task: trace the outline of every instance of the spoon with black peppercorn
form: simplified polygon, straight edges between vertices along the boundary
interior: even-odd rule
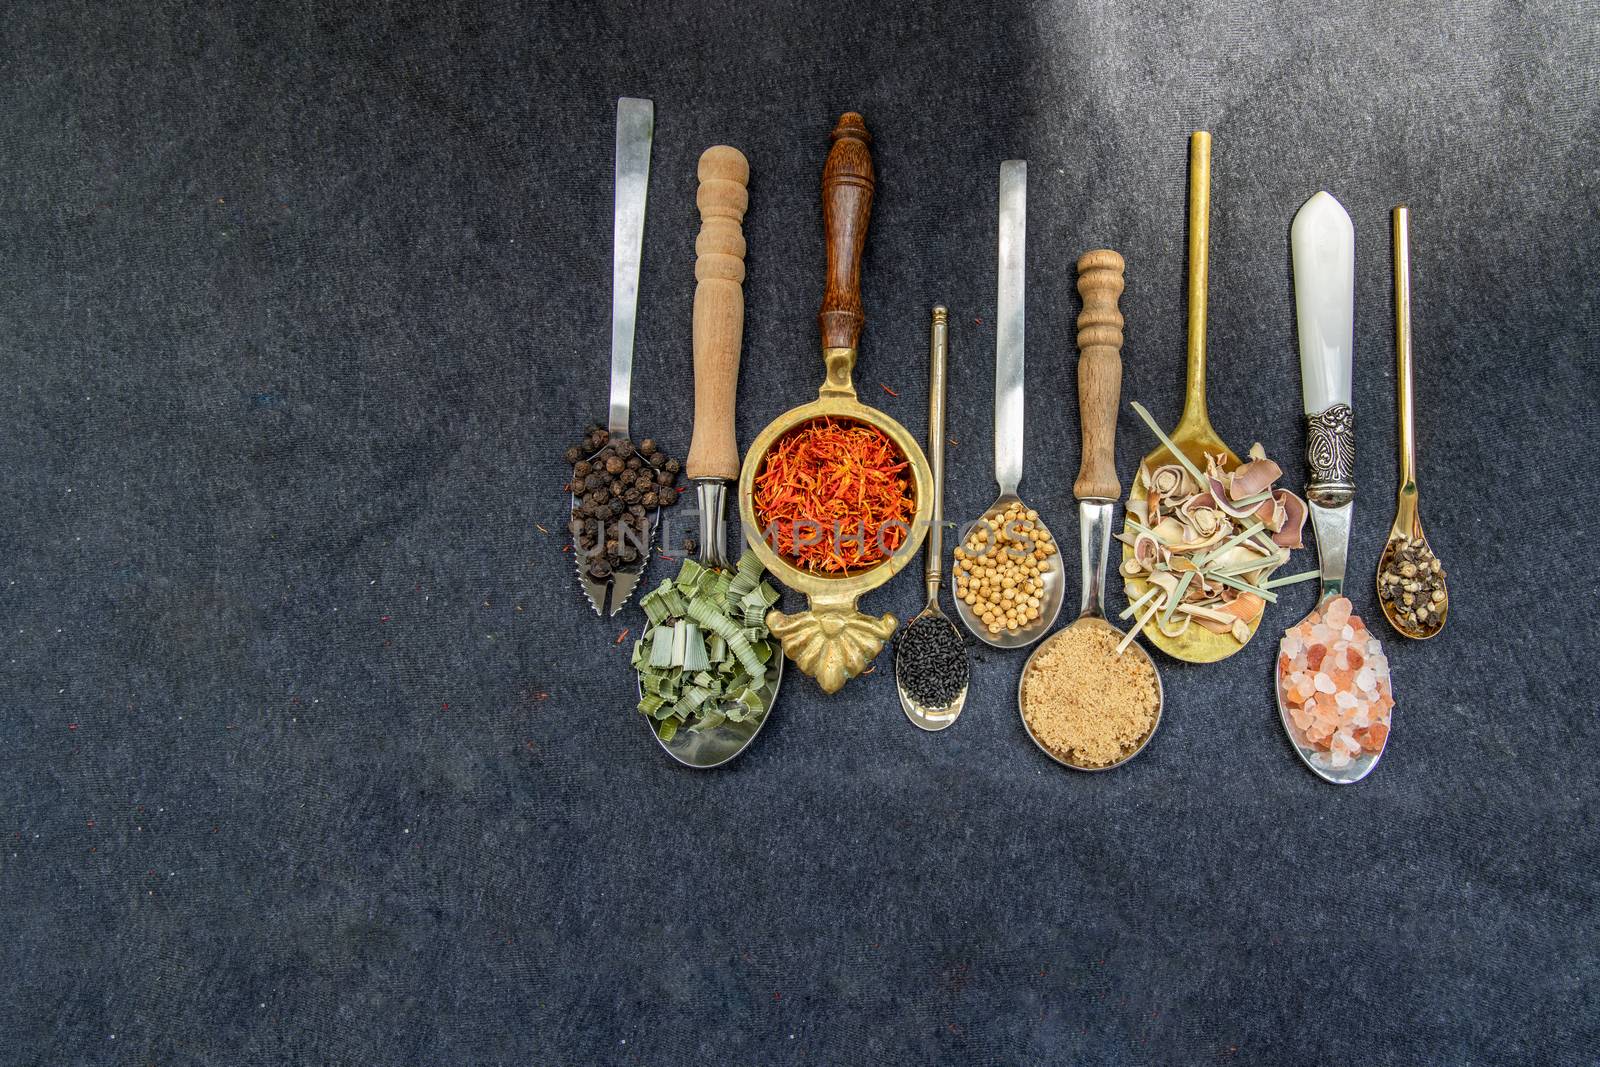
[[[1399,484],[1396,515],[1378,566],[1377,583],[1379,602],[1385,616],[1397,632],[1408,638],[1424,640],[1439,634],[1447,620],[1449,603],[1443,565],[1434,554],[1423,529],[1418,503],[1414,417],[1409,251],[1409,208],[1402,204],[1393,210],[1392,224],[1398,405],[1399,409]]]
[[[947,729],[963,711],[970,672],[965,644],[957,629],[941,609],[939,599],[942,576],[942,503],[944,472],[944,418],[948,340],[948,309],[940,306],[932,310],[928,451],[933,483],[930,527],[926,544],[925,568],[926,606],[896,638],[895,672],[898,696],[903,711],[914,725],[929,732]]]
[[[634,339],[653,126],[653,102],[624,96],[618,100],[616,132],[612,341],[608,426],[589,438],[600,446],[587,462],[596,468],[597,483],[613,477],[609,491],[603,484],[581,496],[575,490],[571,501],[575,559],[580,586],[598,615],[615,615],[633,594],[647,563],[662,500],[677,496],[664,476],[638,504],[628,505],[623,498],[625,482],[616,480],[626,473],[640,490],[651,480],[642,463],[629,468],[629,460],[655,451],[632,445],[628,431]]]

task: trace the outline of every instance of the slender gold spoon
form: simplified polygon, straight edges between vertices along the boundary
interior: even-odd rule
[[[1420,606],[1429,612],[1426,622],[1411,625],[1400,616],[1404,591],[1391,598],[1384,595],[1384,575],[1389,573],[1397,551],[1407,544],[1421,547],[1423,559],[1436,561],[1424,531],[1418,507],[1414,418],[1412,338],[1410,319],[1409,237],[1409,208],[1401,204],[1392,211],[1395,311],[1395,332],[1399,418],[1399,484],[1396,515],[1378,566],[1379,603],[1390,624],[1402,636],[1422,640],[1438,635],[1447,620],[1449,603],[1442,567],[1439,572],[1439,589],[1445,596]]]
[[[895,662],[897,692],[902,709],[913,724],[926,731],[935,732],[949,727],[962,713],[968,690],[967,681],[962,681],[958,690],[944,704],[927,704],[914,697],[907,685],[908,673],[917,667],[903,655],[905,634],[921,626],[942,626],[948,628],[954,646],[962,646],[962,640],[954,624],[942,611],[939,598],[942,583],[944,455],[946,384],[948,348],[948,311],[944,306],[933,308],[930,336],[930,402],[927,451],[933,478],[932,515],[925,548],[925,607],[900,633],[897,640]],[[964,646],[961,677],[968,677]]]
[[[1207,454],[1224,454],[1226,467],[1239,467],[1241,459],[1219,437],[1209,421],[1206,398],[1206,335],[1208,282],[1211,134],[1196,130],[1190,140],[1188,244],[1188,287],[1187,379],[1185,405],[1179,422],[1169,439],[1202,472],[1207,466]],[[1216,662],[1238,652],[1244,645],[1230,633],[1218,634],[1199,626],[1190,626],[1177,637],[1168,637],[1157,626],[1146,626],[1143,631],[1149,642],[1176,659],[1198,663]],[[1150,452],[1142,462],[1148,470],[1178,461],[1171,451],[1163,445]],[[1144,595],[1152,586],[1138,578],[1125,576],[1125,593],[1130,604]],[[1262,616],[1258,615],[1248,626],[1253,638]],[[1132,556],[1132,548],[1125,542],[1123,549],[1124,563]],[[1130,484],[1130,495],[1140,491],[1136,480]]]

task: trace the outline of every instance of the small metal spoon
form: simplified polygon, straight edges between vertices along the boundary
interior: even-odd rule
[[[1024,339],[1026,203],[1026,161],[1012,160],[1001,163],[999,189],[999,234],[995,392],[995,476],[1001,493],[982,516],[961,531],[962,543],[975,526],[1014,503],[1022,503],[1016,491],[1022,477],[1025,398],[1024,389]],[[1038,618],[1025,628],[991,634],[986,625],[958,595],[958,569],[952,568],[951,584],[957,613],[970,632],[990,646],[1005,649],[1022,648],[1040,639],[1053,625],[1061,609],[1065,586],[1059,552],[1049,557],[1051,567],[1043,574],[1043,590]],[[1034,524],[1044,535],[1050,534],[1042,518]]]
[[[1395,304],[1395,336],[1397,356],[1397,387],[1400,425],[1399,442],[1399,484],[1396,515],[1378,566],[1378,581],[1388,571],[1399,539],[1408,538],[1432,553],[1419,514],[1414,423],[1412,340],[1410,317],[1409,242],[1409,209],[1402,204],[1394,209],[1392,222]],[[1403,636],[1420,640],[1432,638],[1442,630],[1448,618],[1449,599],[1447,586],[1441,577],[1440,589],[1446,593],[1443,600],[1428,608],[1437,615],[1437,624],[1424,628],[1408,626],[1400,619],[1395,601],[1383,597],[1381,583],[1379,587],[1379,603],[1391,626]]]
[[[925,583],[927,600],[924,608],[900,634],[928,619],[934,619],[960,637],[954,625],[941,610],[939,597],[942,580],[943,534],[942,503],[944,476],[944,454],[946,371],[948,344],[948,317],[946,307],[933,308],[930,350],[930,384],[928,452],[933,482],[932,514],[925,550]],[[949,704],[936,708],[921,704],[912,698],[906,687],[906,667],[902,664],[897,641],[895,664],[897,691],[902,710],[914,725],[931,732],[948,728],[962,712],[968,690],[965,684]]]
[[[1030,655],[1018,685],[1018,707],[1025,731],[1041,751],[1061,765],[1076,770],[1108,770],[1120,766],[1144,750],[1159,726],[1165,699],[1159,672],[1147,651],[1137,642],[1130,643],[1121,654],[1143,657],[1155,678],[1158,700],[1152,727],[1136,747],[1111,764],[1087,767],[1066,760],[1042,743],[1034,733],[1024,711],[1023,692],[1035,659],[1071,629],[1102,625],[1122,639],[1123,633],[1107,620],[1104,609],[1104,576],[1115,504],[1120,495],[1115,462],[1116,413],[1120,392],[1123,319],[1116,302],[1123,289],[1123,258],[1111,249],[1086,252],[1078,261],[1078,287],[1085,303],[1078,320],[1079,365],[1078,372],[1082,452],[1074,492],[1079,501],[1082,588],[1080,615],[1072,624],[1050,637]]]

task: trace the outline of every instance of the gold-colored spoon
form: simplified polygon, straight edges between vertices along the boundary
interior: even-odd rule
[[[1415,447],[1412,341],[1410,319],[1409,243],[1409,208],[1402,204],[1393,210],[1392,223],[1398,404],[1399,408],[1399,483],[1396,515],[1378,565],[1377,578],[1380,605],[1391,626],[1404,637],[1423,640],[1436,636],[1443,628],[1448,616],[1448,592],[1441,568],[1439,589],[1444,593],[1444,599],[1422,605],[1429,613],[1427,620],[1418,626],[1400,618],[1400,597],[1385,597],[1383,576],[1389,572],[1396,553],[1408,540],[1414,545],[1419,542],[1426,558],[1434,558],[1419,514]]]
[[[1206,398],[1206,332],[1207,312],[1211,134],[1196,130],[1190,140],[1188,243],[1188,299],[1187,382],[1184,410],[1169,440],[1203,472],[1207,465],[1206,455],[1224,454],[1227,468],[1239,467],[1240,459],[1219,437],[1209,421]],[[1216,662],[1238,652],[1244,645],[1230,633],[1218,634],[1199,626],[1190,626],[1178,637],[1169,637],[1153,625],[1142,631],[1150,643],[1176,659],[1198,663]],[[1151,451],[1142,462],[1150,470],[1177,460],[1164,444]],[[1125,576],[1125,593],[1130,604],[1151,589],[1145,580]],[[1248,625],[1252,638],[1260,624],[1260,615]],[[1125,542],[1123,549],[1124,563],[1132,556],[1132,548]],[[1130,485],[1130,497],[1139,490],[1137,478]]]

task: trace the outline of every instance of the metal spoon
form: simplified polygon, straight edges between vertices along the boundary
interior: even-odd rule
[[[1104,576],[1114,509],[1120,493],[1115,460],[1116,412],[1120,394],[1122,333],[1123,319],[1116,302],[1123,289],[1124,258],[1111,249],[1088,252],[1078,260],[1078,287],[1084,303],[1078,321],[1078,376],[1082,448],[1079,473],[1073,488],[1079,504],[1082,587],[1080,613],[1077,620],[1042,643],[1030,656],[1018,685],[1018,705],[1024,728],[1039,749],[1061,765],[1078,770],[1107,770],[1121,765],[1142,752],[1160,724],[1164,698],[1159,672],[1147,651],[1135,641],[1120,654],[1143,657],[1155,678],[1158,700],[1153,725],[1138,746],[1114,762],[1101,766],[1083,766],[1064,759],[1038,740],[1023,710],[1023,692],[1035,659],[1070,630],[1094,626],[1105,627],[1121,638],[1125,635],[1107,620],[1104,609]]]
[[[942,501],[944,477],[944,454],[946,371],[948,344],[948,317],[946,307],[933,308],[930,348],[930,383],[928,452],[933,481],[932,513],[925,551],[925,583],[927,598],[925,607],[901,632],[901,636],[918,624],[946,626],[961,641],[954,625],[942,611],[938,600],[942,579],[943,534]],[[897,642],[895,664],[897,691],[901,708],[913,724],[927,731],[940,731],[951,725],[962,712],[968,690],[965,684],[948,704],[937,708],[922,704],[912,698],[906,687],[907,668],[900,655],[901,647]]]
[[[1352,396],[1354,240],[1352,221],[1341,205],[1326,192],[1318,192],[1299,210],[1292,226],[1293,266],[1304,407],[1307,419],[1307,502],[1318,545],[1321,586],[1319,602],[1301,623],[1325,612],[1334,599],[1342,598],[1355,489]],[[1284,701],[1284,662],[1288,653],[1282,641],[1276,664],[1275,692],[1282,724],[1298,756],[1316,775],[1334,784],[1352,784],[1368,775],[1381,757],[1388,733],[1376,753],[1363,750],[1335,767],[1332,754],[1311,744],[1292,720]],[[1382,657],[1381,646],[1372,658]]]
[[[634,340],[650,158],[653,136],[653,103],[648,100],[624,97],[618,100],[616,133],[612,347],[608,426],[611,443],[627,441]],[[574,553],[579,584],[598,615],[616,615],[632,595],[649,560],[650,549],[660,514],[659,508],[650,512],[642,530],[632,520],[620,521],[609,531],[603,527],[595,551],[586,554],[576,543]],[[611,572],[598,548],[612,534],[636,550],[636,563]],[[572,516],[577,517],[581,499],[575,493],[571,499]]]
[[[1016,490],[1022,478],[1025,399],[1024,388],[1024,340],[1026,207],[1026,161],[1012,160],[1001,163],[999,189],[999,235],[995,393],[995,476],[1001,493],[983,515],[961,531],[963,543],[973,528],[1012,504],[1021,502]],[[1038,618],[1025,628],[993,634],[958,594],[958,569],[952,568],[952,592],[959,618],[974,635],[994,648],[1011,649],[1025,647],[1042,637],[1056,621],[1062,605],[1065,586],[1058,552],[1048,557]],[[1034,520],[1037,531],[1048,539],[1049,529],[1041,519]]]
[[[748,204],[748,162],[741,152],[728,146],[714,146],[702,154],[698,167],[699,189],[697,199],[703,224],[697,239],[696,284],[692,331],[695,387],[694,426],[685,471],[697,488],[699,563],[709,568],[726,569],[724,512],[727,485],[738,478],[740,462],[735,433],[735,408],[744,316],[743,280],[746,245],[741,226]],[[782,678],[784,657],[774,644],[762,690],[767,711],[756,721],[727,722],[707,730],[679,728],[669,741],[661,741],[648,717],[644,724],[664,750],[682,765],[706,770],[732,761],[751,744],[769,718]]]
[[[1419,513],[1414,422],[1412,339],[1410,317],[1409,245],[1409,209],[1402,204],[1393,210],[1392,224],[1395,302],[1395,334],[1397,358],[1397,387],[1400,423],[1399,448],[1399,484],[1396,515],[1378,566],[1379,580],[1387,572],[1399,544],[1406,538],[1421,544],[1428,554],[1432,554]],[[1422,640],[1436,636],[1443,628],[1448,616],[1448,591],[1441,573],[1440,588],[1445,593],[1442,601],[1427,606],[1437,619],[1436,623],[1423,627],[1405,624],[1400,617],[1396,601],[1384,597],[1379,584],[1379,602],[1388,621],[1402,636]]]

